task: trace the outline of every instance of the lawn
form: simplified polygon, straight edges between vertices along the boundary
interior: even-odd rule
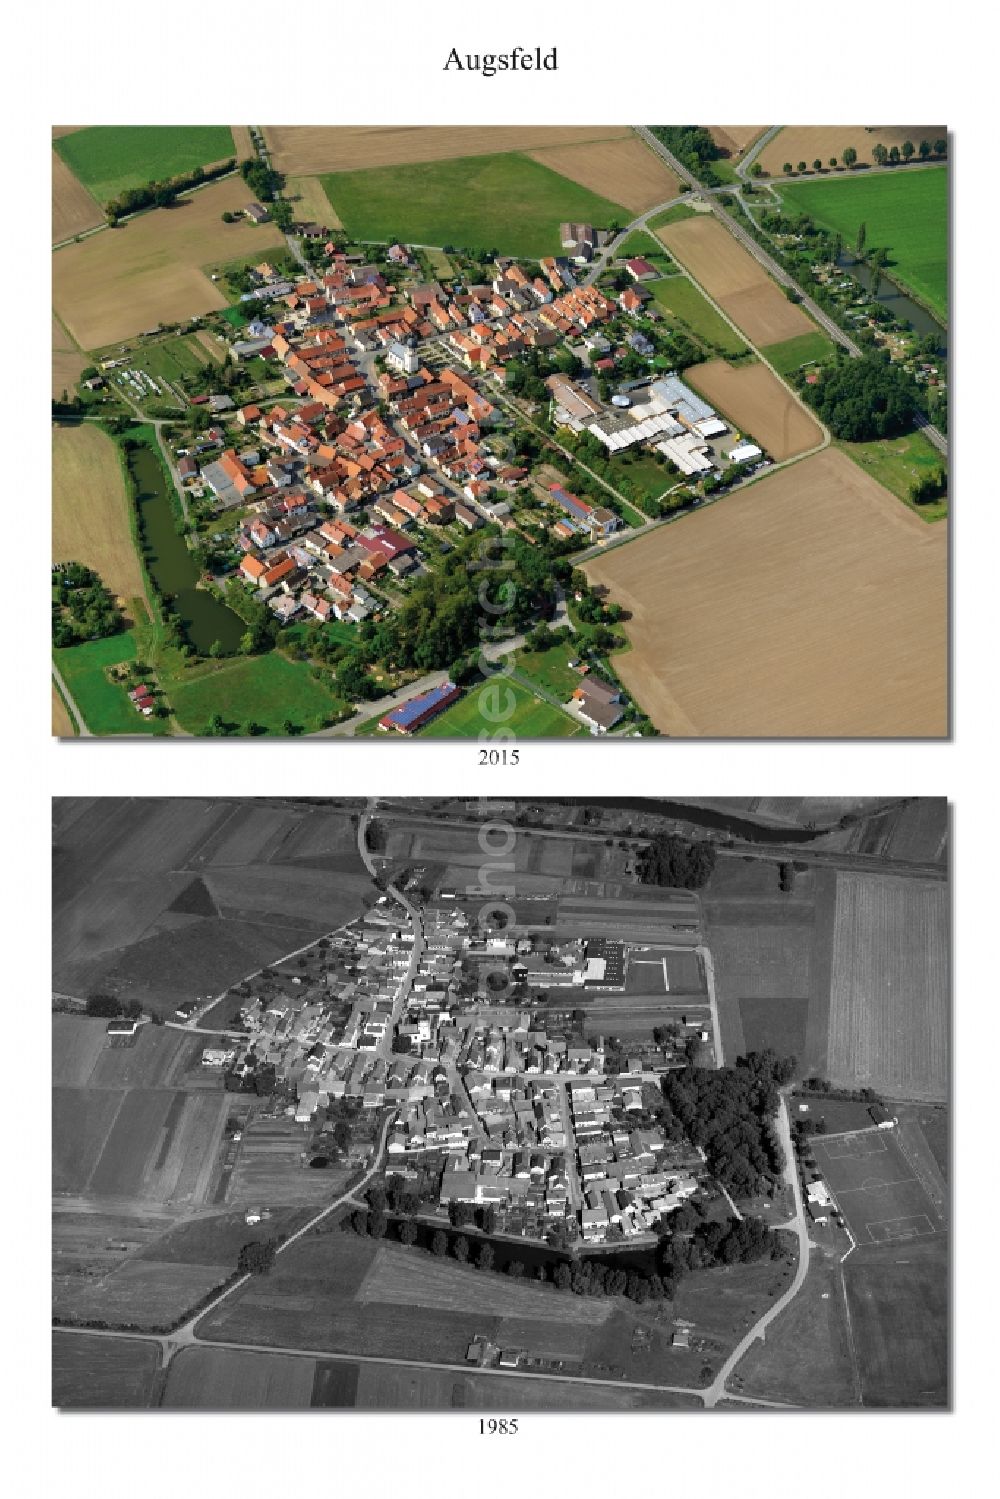
[[[53,658],[90,731],[97,736],[124,734],[163,734],[169,732],[167,720],[145,718],[135,710],[128,698],[125,686],[110,682],[105,675],[105,667],[136,659],[137,649],[133,632],[129,631],[102,639],[52,651]]]
[[[301,732],[312,733],[336,719],[344,706],[321,682],[315,680],[307,663],[291,662],[276,650],[265,655],[233,658],[198,669],[198,674],[185,675],[164,685],[179,725],[190,734],[201,733],[216,713],[227,723],[240,727],[252,721],[269,733],[281,735],[286,718]]]
[[[82,183],[102,203],[131,188],[162,180],[228,159],[236,154],[230,126],[92,126],[63,136],[53,141],[54,149]]]
[[[748,353],[747,346],[711,305],[697,286],[686,276],[679,275],[647,283],[658,306],[686,325],[696,337],[707,340],[729,357]]]
[[[779,190],[786,205],[808,214],[818,223],[843,235],[846,245],[854,246],[860,223],[865,223],[867,247],[885,247],[890,251],[889,274],[920,298],[943,320],[948,317],[948,176],[946,166],[861,177],[847,177],[834,181],[782,185]]]
[[[696,210],[686,204],[682,203],[676,205],[649,221],[649,228],[654,231],[662,227],[696,216]]]
[[[645,231],[639,230],[629,234],[616,251],[616,257],[621,260],[636,257],[644,257],[659,270],[672,273],[676,271],[676,267],[672,259],[659,242]]]
[[[582,732],[581,726],[557,708],[535,696],[530,689],[518,682],[501,679],[495,682],[474,684],[461,699],[432,721],[419,735],[424,738],[477,738],[482,735],[489,740],[502,731],[518,738],[555,738],[575,736]]]
[[[924,520],[930,522],[945,518],[948,512],[948,496],[922,505],[914,504],[910,498],[910,488],[914,481],[941,468],[945,463],[944,458],[921,433],[916,432],[895,438],[858,443],[836,441],[835,445],[888,490],[899,497]]]
[[[631,217],[626,209],[583,188],[518,152],[324,175],[321,180],[333,206],[351,237],[361,240],[390,241],[396,238],[418,244],[490,250],[526,258],[561,254],[560,221],[588,222],[606,228],[612,220],[624,223]]]
[[[834,347],[831,340],[824,334],[819,331],[800,335],[763,348],[763,353],[778,373],[784,376],[809,363],[824,361],[832,355]]]
[[[581,673],[568,665],[569,661],[578,658],[578,648],[573,640],[555,645],[544,651],[519,650],[514,658],[517,670],[561,701],[566,701],[583,680]]]

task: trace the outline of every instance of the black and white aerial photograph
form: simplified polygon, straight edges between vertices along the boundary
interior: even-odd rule
[[[68,1410],[483,1412],[502,1419],[538,1412],[850,1412],[949,1408],[950,807],[946,800],[908,797],[528,798],[82,797],[52,801],[52,1405]]]

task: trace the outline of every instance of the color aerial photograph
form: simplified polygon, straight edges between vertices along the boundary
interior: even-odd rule
[[[458,798],[86,798],[53,801],[52,1405],[64,1410],[621,1412],[938,1410],[949,1408],[949,1259],[950,825],[945,799],[859,797],[466,801]]]
[[[53,389],[52,728],[55,736],[321,736],[351,738],[940,738],[948,735],[948,129],[944,126],[83,126],[52,128]]]

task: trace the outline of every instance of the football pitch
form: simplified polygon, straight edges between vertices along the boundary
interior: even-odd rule
[[[811,1143],[818,1167],[828,1184],[858,1245],[873,1245],[931,1236],[944,1230],[944,1222],[891,1130],[867,1130],[824,1138],[815,1136]]]

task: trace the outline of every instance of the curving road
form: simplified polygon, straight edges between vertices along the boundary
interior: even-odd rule
[[[56,664],[52,662],[51,669],[53,678],[62,696],[66,706],[75,721],[79,737],[93,737],[65,681]]]
[[[802,1288],[808,1275],[810,1242],[808,1235],[807,1223],[791,1136],[791,1130],[786,1097],[782,1092],[778,1120],[779,1133],[785,1154],[785,1180],[792,1190],[795,1206],[795,1216],[781,1228],[794,1230],[798,1239],[798,1263],[793,1281],[789,1288],[756,1322],[725,1361],[711,1385],[703,1392],[706,1408],[711,1408],[721,1400],[735,1398],[726,1389],[726,1383],[748,1350],[758,1339],[764,1340],[768,1326],[781,1314]]]

